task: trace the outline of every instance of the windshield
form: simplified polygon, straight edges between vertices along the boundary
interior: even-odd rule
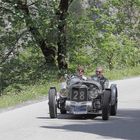
[[[67,79],[67,84],[70,85],[72,85],[81,81],[81,79],[77,76],[72,76],[68,81]]]

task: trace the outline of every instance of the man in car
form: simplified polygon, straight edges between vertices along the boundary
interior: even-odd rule
[[[101,67],[97,67],[95,73],[96,74],[92,76],[91,79],[96,81],[100,83],[101,84],[103,89],[104,89],[108,88],[109,84],[109,80],[108,79],[104,77],[103,72],[103,68]]]

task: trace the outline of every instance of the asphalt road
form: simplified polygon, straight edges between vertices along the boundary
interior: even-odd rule
[[[0,113],[0,140],[91,140],[89,139],[96,140],[110,140],[114,139],[115,140],[121,139],[126,140],[140,140],[140,77],[138,78],[134,78],[117,81],[112,82],[117,83],[119,92],[119,99],[118,112],[117,116],[111,117],[109,121],[103,121],[101,117],[93,118],[89,116],[75,117],[76,116],[62,115],[59,114],[57,119],[50,119],[48,112],[48,101],[41,102],[32,104],[11,110]]]

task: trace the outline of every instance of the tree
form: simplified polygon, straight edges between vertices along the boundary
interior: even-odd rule
[[[67,19],[68,11],[69,6],[73,0],[61,0],[59,6],[58,10],[56,14],[57,14],[58,22],[58,43],[57,41],[58,49],[58,55],[57,59],[58,61],[58,65],[59,69],[67,69],[68,67],[68,65],[66,61],[67,53],[67,49],[66,34],[66,28],[67,22],[66,24]]]
[[[66,20],[68,13],[68,8],[72,1],[72,0],[49,1],[47,3],[42,0],[41,0],[37,2],[32,2],[25,0],[14,0],[16,1],[10,0],[3,0],[2,3],[2,9],[3,11],[7,5],[7,12],[9,7],[12,7],[11,11],[21,16],[23,22],[25,21],[26,26],[25,26],[31,34],[34,39],[36,43],[40,48],[45,58],[46,62],[49,66],[56,65],[56,54],[57,56],[58,65],[59,69],[67,69],[66,55],[67,53],[66,46],[67,48],[66,39]],[[53,41],[52,39],[55,35],[55,39]],[[42,24],[43,27],[39,27]],[[48,24],[43,24],[46,22]],[[50,37],[51,33],[53,35]]]

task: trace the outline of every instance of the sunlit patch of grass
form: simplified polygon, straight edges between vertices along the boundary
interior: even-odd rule
[[[111,79],[115,80],[127,78],[136,76],[140,76],[140,66],[136,67],[133,67],[124,69],[118,70],[109,71],[109,70],[105,72],[105,75],[108,79],[113,80]]]

